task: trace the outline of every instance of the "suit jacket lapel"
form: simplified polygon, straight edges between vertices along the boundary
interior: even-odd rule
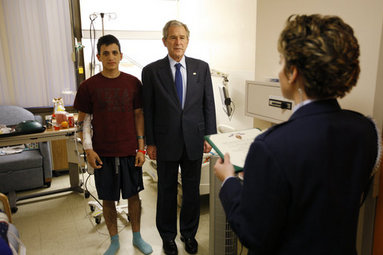
[[[158,71],[158,74],[161,81],[161,83],[165,90],[167,90],[172,99],[178,104],[179,104],[179,102],[177,92],[175,87],[175,83],[173,79],[170,67],[168,56],[167,56],[161,61],[161,65]]]
[[[187,71],[187,90],[186,92],[184,109],[185,109],[189,100],[187,99],[190,98],[193,94],[195,92],[193,92],[195,88],[196,78],[198,78],[198,75],[196,62],[189,58],[185,56],[186,67]]]

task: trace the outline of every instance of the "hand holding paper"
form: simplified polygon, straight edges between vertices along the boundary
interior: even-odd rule
[[[212,146],[206,141],[204,141],[204,153],[208,153],[212,150]]]
[[[227,177],[234,176],[235,176],[234,166],[231,164],[230,160],[230,156],[227,152],[224,156],[224,160],[221,158],[218,159],[214,167],[214,173],[219,180],[224,181]]]
[[[224,154],[229,153],[231,158],[231,161],[236,171],[240,171],[243,169],[247,154],[250,146],[254,140],[256,136],[263,132],[258,129],[247,129],[249,130],[244,130],[212,135],[205,136],[206,141],[210,143],[221,158],[224,158]]]

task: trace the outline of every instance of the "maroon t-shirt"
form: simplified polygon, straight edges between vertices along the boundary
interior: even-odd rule
[[[74,104],[74,108],[80,111],[93,115],[92,125],[93,129],[92,145],[94,150],[101,156],[117,157],[128,156],[132,156],[136,155],[137,143],[134,114],[134,110],[138,108],[142,108],[142,84],[137,78],[131,75],[121,72],[119,77],[113,79],[104,77],[101,73],[96,74],[82,83],[77,92]]]

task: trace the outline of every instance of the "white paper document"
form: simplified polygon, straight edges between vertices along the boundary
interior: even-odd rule
[[[231,162],[234,166],[236,171],[240,171],[244,166],[247,154],[250,147],[256,136],[263,132],[257,128],[251,129],[231,132],[206,136],[205,138],[218,154],[223,159],[225,153],[229,153]]]

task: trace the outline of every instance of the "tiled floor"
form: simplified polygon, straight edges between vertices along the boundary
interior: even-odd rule
[[[92,198],[86,199],[83,194],[67,192],[59,194],[26,200],[19,201],[18,206],[18,210],[13,216],[13,221],[21,235],[21,239],[26,246],[28,255],[86,255],[103,254],[109,245],[109,237],[103,218],[100,224],[96,224],[92,217],[88,201],[92,201]],[[145,190],[140,193],[142,202],[141,233],[144,239],[152,245],[153,249],[153,254],[164,254],[162,250],[162,242],[155,225],[156,191],[157,184],[152,181],[150,177],[144,175],[144,180]],[[201,196],[201,210],[200,225],[196,238],[199,243],[199,250],[198,254],[209,254],[209,202],[208,196]],[[131,227],[125,216],[118,220],[120,243],[120,249],[118,254],[142,254],[139,250],[135,249],[132,244],[132,236]],[[51,189],[64,188],[69,186],[69,179],[68,174],[53,178]],[[179,234],[176,241],[180,255],[186,254],[183,243],[179,239]],[[96,196],[93,178],[88,182],[88,189]],[[43,189],[40,191],[46,191],[49,189]],[[83,176],[86,178],[87,174]]]

